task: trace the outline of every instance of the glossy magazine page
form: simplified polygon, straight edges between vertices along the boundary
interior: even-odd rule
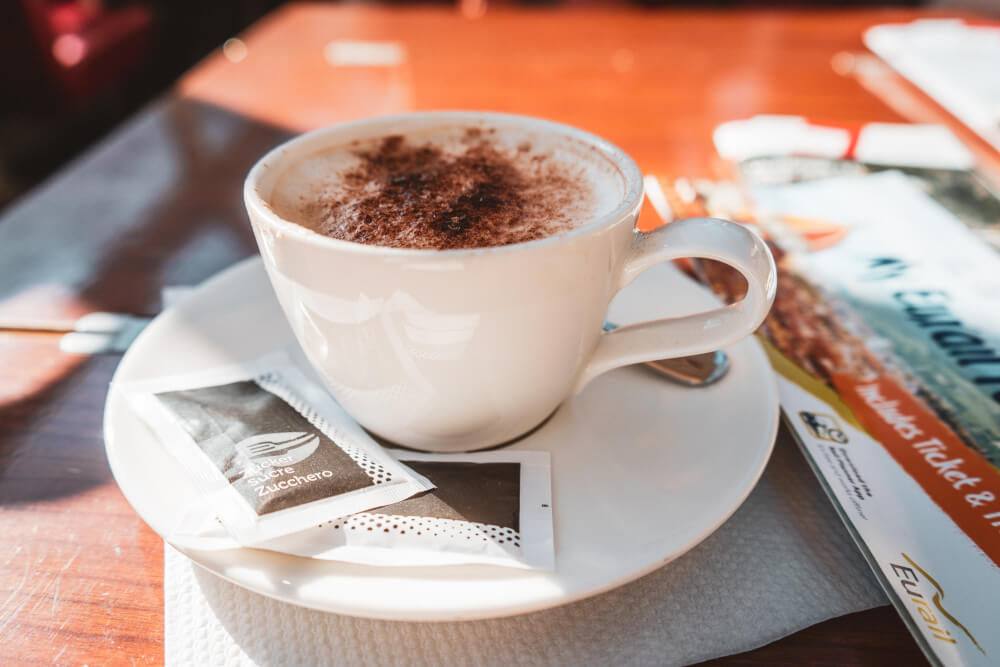
[[[779,286],[774,308],[759,332],[777,372],[784,419],[795,433],[806,456],[897,608],[932,661],[946,665],[994,665],[1000,663],[1000,637],[995,632],[1000,614],[1000,254],[996,247],[1000,202],[985,183],[968,171],[878,167],[833,158],[758,157],[740,164],[741,184],[696,182],[687,204],[711,215],[751,221],[770,242],[779,261]],[[721,264],[699,261],[694,273],[727,299],[736,299],[744,288],[741,279]]]

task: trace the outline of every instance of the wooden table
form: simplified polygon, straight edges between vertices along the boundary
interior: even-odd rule
[[[713,156],[710,131],[721,121],[768,112],[806,115],[820,121],[856,126],[864,122],[943,117],[939,109],[903,86],[910,99],[892,109],[830,65],[836,53],[862,50],[861,32],[867,25],[928,15],[905,11],[790,12],[786,11],[492,10],[479,19],[445,8],[390,9],[352,6],[292,5],[273,14],[192,70],[175,88],[29,196],[5,211],[0,221],[0,316],[65,317],[100,310],[155,315],[163,285],[194,284],[255,251],[241,204],[240,185],[249,166],[263,151],[295,132],[351,118],[408,109],[459,108],[502,110],[554,118],[601,134],[631,152],[645,172],[663,176],[724,176],[726,167]],[[154,664],[163,662],[163,542],[132,512],[109,473],[101,435],[102,405],[118,356],[85,357],[60,353],[57,335],[0,332],[0,621],[0,664]],[[922,663],[922,656],[892,609],[882,608],[823,623],[756,651],[722,660],[718,664],[838,663],[853,664]],[[342,38],[396,43],[373,54],[398,64],[346,65],[331,42]],[[958,130],[981,153],[985,145]]]

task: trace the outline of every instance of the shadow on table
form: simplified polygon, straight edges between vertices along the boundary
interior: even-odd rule
[[[293,133],[199,101],[168,96],[134,117],[99,146],[6,211],[0,222],[0,317],[64,318],[99,311],[152,315],[161,310],[161,288],[166,285],[193,285],[256,251],[242,202],[242,183],[251,165],[266,151]],[[23,339],[13,335],[0,340],[0,374],[16,378],[16,389],[0,386],[0,505],[29,502],[78,493],[108,480],[99,415],[117,359],[68,356],[58,351],[58,336]]]

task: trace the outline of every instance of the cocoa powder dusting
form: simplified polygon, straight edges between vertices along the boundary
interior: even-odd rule
[[[490,141],[491,130],[469,129],[456,147],[446,150],[432,143],[416,144],[399,135],[384,137],[376,143],[352,147],[359,164],[336,176],[337,185],[303,203],[302,210],[309,225],[322,234],[338,239],[381,246],[428,249],[456,249],[505,245],[538,239],[564,231],[583,221],[580,214],[587,209],[590,195],[584,175],[543,155],[530,155],[531,145],[523,142],[512,150]]]

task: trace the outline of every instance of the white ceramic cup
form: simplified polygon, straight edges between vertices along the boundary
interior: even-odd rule
[[[376,118],[325,128],[296,138],[267,153],[251,170],[244,186],[245,201],[263,261],[280,304],[304,352],[339,403],[367,429],[400,445],[430,451],[470,451],[506,442],[537,427],[564,400],[600,374],[623,365],[716,350],[746,337],[761,324],[775,296],[776,274],[773,258],[760,238],[739,224],[708,218],[680,220],[648,233],[634,231],[643,196],[641,172],[631,158],[614,145],[581,130],[534,118],[478,112],[428,112]],[[567,137],[595,149],[614,166],[622,197],[612,211],[562,234],[509,246],[441,251],[377,247],[329,238],[276,216],[267,203],[280,173],[289,165],[318,150],[369,138],[455,124],[519,129]],[[712,258],[736,267],[748,280],[748,293],[740,302],[703,313],[636,324],[605,333],[601,328],[612,296],[656,263],[684,257]]]

